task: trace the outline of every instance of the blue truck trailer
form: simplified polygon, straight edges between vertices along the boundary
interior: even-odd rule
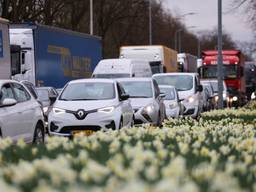
[[[52,86],[58,88],[62,88],[68,81],[81,78],[90,78],[93,71],[97,64],[102,58],[102,48],[101,39],[98,37],[59,28],[35,24],[14,24],[16,25],[10,25],[9,33],[10,31],[11,57],[11,74],[13,79],[19,80],[27,80],[38,86]]]

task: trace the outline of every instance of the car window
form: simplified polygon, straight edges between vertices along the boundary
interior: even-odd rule
[[[12,88],[11,88],[10,84],[6,84],[2,86],[1,93],[2,97],[1,95],[1,99],[0,102],[1,100],[1,104],[3,100],[7,98],[15,99]]]
[[[49,94],[47,89],[38,88],[37,91],[38,95],[38,99],[41,101],[49,101]]]
[[[21,81],[22,84],[28,89],[35,99],[39,98],[38,97],[36,90],[33,84],[29,82],[25,81]]]
[[[152,98],[153,96],[153,87],[151,81],[120,81],[120,83],[124,89],[127,94],[129,94],[130,98]]]
[[[15,95],[18,102],[23,102],[29,100],[31,98],[29,94],[22,85],[15,83],[12,84]]]

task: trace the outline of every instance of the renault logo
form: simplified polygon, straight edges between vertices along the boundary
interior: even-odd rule
[[[76,115],[77,119],[81,120],[85,118],[87,114],[86,113],[83,109],[79,109],[76,113]]]

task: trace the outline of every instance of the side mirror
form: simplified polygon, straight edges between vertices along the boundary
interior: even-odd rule
[[[160,93],[160,97],[163,98],[167,97],[166,96],[166,94],[164,93]]]
[[[50,104],[52,105],[55,101],[56,101],[57,97],[56,95],[49,95]]]
[[[198,85],[196,89],[197,92],[202,92],[203,90],[203,86],[202,85]]]
[[[21,73],[24,74],[27,72],[25,65],[26,64],[22,64],[21,67]]]
[[[17,101],[15,99],[7,98],[3,100],[1,105],[0,106],[0,107],[4,107],[13,106],[17,104]]]
[[[120,96],[120,100],[124,101],[125,100],[129,99],[130,96],[127,94],[123,94]]]

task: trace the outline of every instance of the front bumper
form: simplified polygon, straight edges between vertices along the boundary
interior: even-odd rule
[[[51,112],[50,113],[48,117],[48,128],[49,132],[51,135],[64,136],[72,136],[72,131],[78,131],[89,130],[96,131],[101,130],[106,131],[110,129],[117,130],[119,127],[121,117],[119,112],[115,111],[112,111],[114,112],[108,113],[99,112],[89,113],[83,120],[79,120],[72,114],[68,113],[58,114],[58,115]]]
[[[179,112],[180,114],[179,110],[180,111],[178,107],[172,109],[168,109],[166,105],[166,117],[169,118],[178,118],[179,116]]]
[[[157,125],[158,119],[159,116],[158,111],[154,110],[152,112],[148,113],[144,112],[144,107],[140,107],[142,108],[137,108],[133,109],[134,111],[135,120],[135,124],[143,124],[145,123]]]
[[[197,118],[197,117],[199,114],[199,107],[198,103],[195,103],[183,102],[184,107],[184,111],[183,116],[189,116],[193,118]]]

